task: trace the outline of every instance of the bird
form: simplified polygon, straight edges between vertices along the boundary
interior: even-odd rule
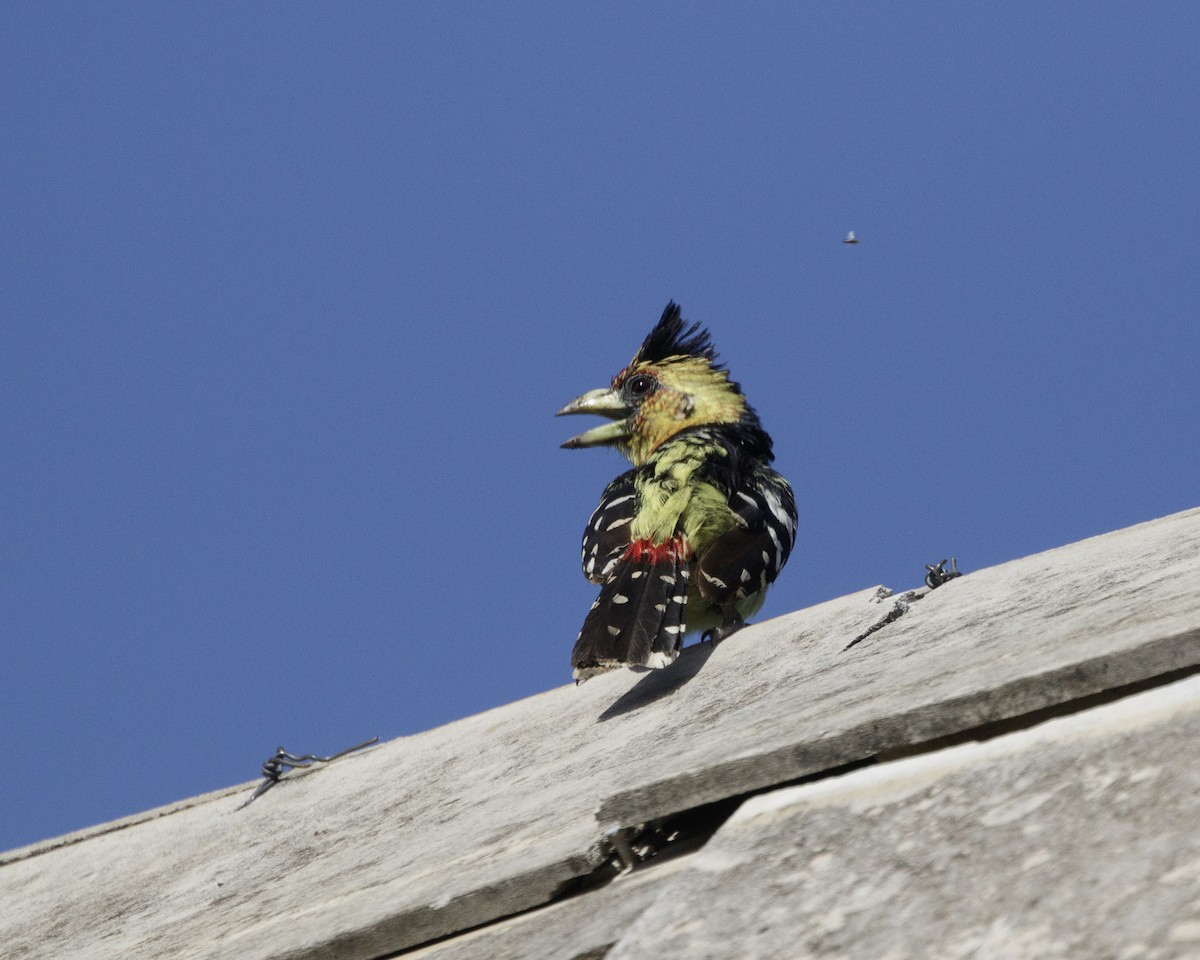
[[[859,241],[855,234],[854,230],[850,230],[846,236],[842,241],[845,244],[855,244],[859,243]]]
[[[574,645],[571,661],[576,684],[617,667],[657,669],[670,665],[680,653],[685,633],[700,630],[714,644],[730,636],[761,608],[767,590],[785,565],[796,537],[797,515],[792,488],[772,467],[774,444],[740,388],[720,362],[707,328],[683,320],[680,306],[671,300],[629,363],[614,376],[609,387],[587,391],[559,410],[557,415],[598,414],[612,421],[570,438],[562,448],[616,447],[633,465],[607,485],[583,532],[582,551],[583,575],[602,586]]]

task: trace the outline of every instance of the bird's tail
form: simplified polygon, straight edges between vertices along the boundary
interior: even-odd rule
[[[603,586],[600,595],[587,616],[572,654],[573,675],[578,682],[616,666],[643,666],[661,668],[673,662],[681,647],[685,630],[688,583],[690,575],[686,540],[681,536],[664,544],[654,544],[647,540],[635,541],[627,547]]]

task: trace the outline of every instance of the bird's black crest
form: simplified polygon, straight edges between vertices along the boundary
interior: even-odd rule
[[[639,348],[635,361],[655,363],[676,356],[691,356],[707,358],[711,363],[717,359],[717,353],[712,344],[709,332],[697,322],[689,325],[682,319],[680,306],[671,300],[666,307],[660,320]]]

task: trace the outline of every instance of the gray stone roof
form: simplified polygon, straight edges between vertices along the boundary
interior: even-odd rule
[[[245,808],[248,784],[0,855],[0,953],[7,958],[239,958],[559,958],[834,957],[845,958],[1058,957],[1183,958],[1200,952],[1200,508],[902,594],[870,589],[748,628],[717,647],[693,646],[667,671],[609,673],[291,775]]]

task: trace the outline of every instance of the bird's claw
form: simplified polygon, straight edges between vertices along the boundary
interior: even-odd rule
[[[708,629],[701,634],[701,643],[711,643],[714,647],[722,641],[726,639],[746,625],[744,621],[738,620],[716,627]]]

